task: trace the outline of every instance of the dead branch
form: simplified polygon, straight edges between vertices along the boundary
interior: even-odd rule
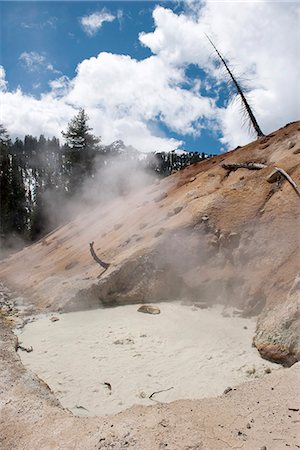
[[[275,170],[281,174],[291,185],[295,191],[299,198],[300,198],[300,192],[298,187],[295,181],[288,175],[286,171],[280,168],[276,167],[275,166]]]
[[[33,347],[32,346],[28,347],[25,347],[21,345],[18,343],[16,347],[16,350],[20,349],[21,350],[26,352],[29,353],[33,351]]]
[[[260,163],[251,162],[248,162],[244,163],[237,163],[225,164],[221,164],[221,168],[222,167],[230,172],[233,171],[235,171],[241,168],[244,168],[250,170],[259,170],[263,169],[267,167],[267,165]]]
[[[168,391],[174,388],[175,387],[171,387],[167,389],[166,389],[153,392],[149,397],[149,399],[153,399],[152,398],[154,395],[159,393]]]
[[[94,243],[95,242],[91,242],[90,244],[89,242],[90,247],[90,251],[91,255],[96,262],[102,267],[107,270],[110,265],[110,263],[107,263],[103,261],[99,258],[98,257],[95,252],[93,247]]]
[[[258,138],[262,137],[265,135],[264,134],[260,128],[255,117],[249,104],[244,94],[240,85],[237,81],[232,72],[229,68],[224,58],[207,34],[206,36],[207,38],[217,54],[223,64],[231,79],[233,83],[236,88],[239,95],[242,101],[243,107],[244,105],[245,111],[249,117],[250,123],[253,127],[256,133]]]

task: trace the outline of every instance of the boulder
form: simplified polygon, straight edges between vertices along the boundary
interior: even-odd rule
[[[139,307],[137,311],[140,312],[150,314],[157,315],[155,314],[160,314],[160,310],[159,307],[151,305],[143,305]]]

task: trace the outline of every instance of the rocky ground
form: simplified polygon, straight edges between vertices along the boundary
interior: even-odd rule
[[[138,192],[112,202],[106,209],[101,207],[50,234],[40,241],[0,263],[0,277],[15,293],[12,298],[5,288],[1,297],[1,389],[0,442],[3,449],[126,449],[225,449],[229,448],[268,449],[299,448],[299,362],[300,358],[299,325],[300,284],[299,279],[299,196],[285,178],[274,174],[275,167],[281,168],[300,185],[300,122],[296,122],[248,145],[190,167]],[[134,407],[115,416],[104,418],[76,418],[62,408],[47,386],[24,368],[18,357],[16,340],[11,330],[12,324],[21,326],[25,316],[32,312],[80,310],[98,306],[171,300],[178,298],[200,304],[221,303],[235,306],[243,316],[259,315],[254,342],[263,357],[293,367],[270,375],[261,380],[244,384],[218,398],[195,401],[185,400],[148,407]],[[105,272],[95,261],[89,251],[89,244],[94,240],[97,255],[111,264]],[[259,171],[246,168],[231,170],[229,164],[246,164],[250,162],[263,164]]]

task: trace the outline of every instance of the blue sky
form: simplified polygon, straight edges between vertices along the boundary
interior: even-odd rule
[[[149,148],[153,135],[153,147],[166,144],[166,148],[179,147],[192,151],[203,151],[214,154],[234,144],[243,143],[252,139],[245,130],[237,132],[237,141],[229,136],[232,119],[237,114],[235,103],[230,101],[225,87],[226,80],[213,62],[212,51],[205,41],[204,32],[208,30],[225,53],[231,56],[242,74],[258,75],[258,68],[268,47],[257,50],[261,37],[254,43],[250,63],[238,58],[238,51],[230,41],[224,13],[206,2],[196,2],[188,8],[186,3],[172,2],[136,1],[80,2],[33,1],[29,2],[1,2],[1,45],[0,64],[3,68],[3,90],[4,105],[1,119],[13,136],[43,132],[48,135],[66,125],[63,118],[70,118],[80,105],[86,108],[92,120],[92,125],[96,124],[95,134],[101,133],[105,140],[123,138],[126,143]],[[253,89],[254,105],[264,118],[256,91],[262,83],[259,78],[256,86],[249,86],[250,97]],[[256,19],[251,8],[244,8],[241,23],[236,22],[237,28],[244,29],[243,21]],[[127,89],[126,69],[136,87],[129,85],[130,95],[122,92],[122,100],[118,103],[118,90]],[[265,119],[265,128],[269,131],[283,119],[279,113],[276,120]],[[68,94],[53,89],[53,80],[59,80],[60,85],[68,86]],[[112,79],[113,93],[109,93],[110,87],[109,78],[119,71],[124,70],[124,78]],[[223,18],[226,23],[218,36],[219,26],[212,27],[205,15],[217,24]],[[97,102],[87,99],[91,94],[87,89],[95,82],[95,96],[99,95]],[[28,117],[28,131],[21,119],[14,119],[18,110]],[[53,107],[61,108],[59,121],[49,113],[49,107]],[[262,2],[262,7],[268,9],[271,27],[273,18],[267,2]],[[37,126],[36,118],[39,113],[44,114],[45,120]],[[114,123],[115,130],[107,131],[110,121],[105,122],[108,116]],[[227,3],[226,10],[230,21],[233,6]],[[294,108],[286,114],[287,120],[296,113]],[[240,123],[234,126],[234,132],[242,127]],[[156,95],[159,106],[152,105]],[[148,80],[148,66],[153,79]],[[148,141],[142,136],[144,126]],[[137,109],[137,104],[143,104],[142,110]],[[125,116],[121,118],[121,110],[125,110]],[[282,21],[282,32],[287,22]],[[262,67],[261,71],[265,76],[266,68]],[[156,73],[160,81],[155,84]],[[127,59],[122,58],[118,55],[128,55]],[[80,63],[81,71],[75,72]],[[255,60],[255,49],[259,54]],[[255,39],[245,35],[245,39]],[[106,72],[108,79],[103,77]]]

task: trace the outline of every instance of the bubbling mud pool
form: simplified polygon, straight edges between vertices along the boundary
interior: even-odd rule
[[[232,316],[224,318],[221,306],[215,306],[205,310],[177,303],[162,303],[157,305],[162,312],[158,316],[137,312],[138,305],[127,305],[118,307],[63,314],[56,314],[37,316],[21,330],[16,332],[23,347],[32,347],[33,351],[29,353],[19,351],[23,364],[35,373],[48,384],[63,406],[75,414],[89,416],[113,414],[136,404],[148,405],[154,402],[169,402],[179,399],[195,399],[220,395],[229,386],[233,387],[247,380],[263,376],[271,370],[277,370],[281,367],[261,359],[257,351],[251,344],[255,329],[255,319],[246,319]]]

